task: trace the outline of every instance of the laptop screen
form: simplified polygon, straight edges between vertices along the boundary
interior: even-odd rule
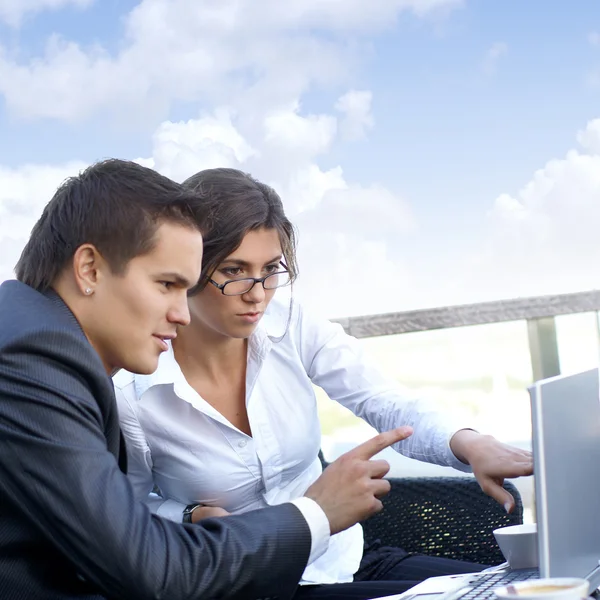
[[[600,558],[600,392],[598,368],[574,375],[556,377],[540,381],[529,388],[531,398],[535,481],[536,513],[538,530],[540,577],[591,577],[592,590],[600,584],[600,578],[593,572],[598,569]]]

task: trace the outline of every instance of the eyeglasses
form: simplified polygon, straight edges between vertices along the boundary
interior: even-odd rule
[[[242,295],[250,292],[257,283],[262,283],[264,290],[271,290],[291,284],[291,276],[287,269],[273,273],[261,278],[247,278],[230,280],[220,284],[211,279],[208,281],[221,291],[223,295],[230,296]]]

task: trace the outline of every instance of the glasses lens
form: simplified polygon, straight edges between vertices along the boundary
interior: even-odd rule
[[[224,287],[223,290],[224,295],[232,296],[245,294],[253,287],[254,283],[254,279],[241,279],[227,282]]]
[[[265,289],[273,289],[285,286],[290,284],[291,280],[289,272],[279,272],[271,275],[267,277],[264,281],[264,285]]]

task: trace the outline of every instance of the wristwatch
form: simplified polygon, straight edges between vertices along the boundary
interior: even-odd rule
[[[204,505],[197,503],[193,503],[188,505],[187,505],[183,511],[183,515],[182,522],[185,523],[191,523],[192,521],[192,514],[194,510]]]

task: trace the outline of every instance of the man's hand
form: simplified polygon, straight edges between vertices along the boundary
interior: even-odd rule
[[[515,501],[511,494],[502,487],[505,478],[514,478],[533,474],[533,461],[531,452],[519,449],[502,443],[491,436],[483,435],[471,430],[465,429],[457,432],[450,441],[450,448],[457,458],[472,467],[474,475],[483,491],[504,506],[505,510],[510,513],[514,509]]]
[[[331,534],[337,533],[383,509],[379,499],[390,491],[390,483],[382,478],[389,472],[389,464],[383,460],[369,461],[373,456],[389,446],[412,435],[412,427],[400,427],[378,435],[343,455],[327,467],[319,479],[306,491],[305,496],[315,500],[324,511],[329,521]]]
[[[196,523],[203,519],[215,517],[219,517],[228,516],[230,513],[223,509],[219,507],[205,506],[201,506],[192,511],[191,517],[191,522]]]

